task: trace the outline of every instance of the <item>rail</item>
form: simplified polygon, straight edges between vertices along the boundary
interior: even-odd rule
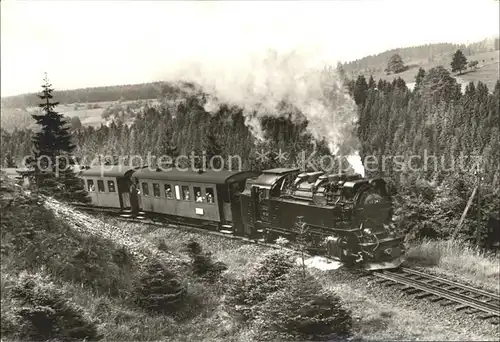
[[[480,319],[491,319],[493,324],[498,324],[500,316],[500,296],[494,293],[492,293],[453,281],[412,269],[402,267],[397,269],[378,271],[371,273],[376,277],[381,279],[380,283],[389,283],[393,284],[404,285],[402,291],[411,291],[411,294],[416,294],[419,299],[427,298],[435,302],[439,302],[446,301],[442,305],[448,305],[459,304],[454,310],[459,311],[469,309],[468,314],[475,314],[482,313]]]

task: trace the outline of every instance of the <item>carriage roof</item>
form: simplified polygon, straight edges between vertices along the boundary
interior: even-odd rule
[[[143,179],[164,180],[189,182],[219,184],[226,184],[233,180],[237,181],[248,177],[258,175],[258,172],[250,171],[232,171],[224,170],[218,171],[212,170],[208,170],[201,172],[195,171],[190,169],[183,171],[176,169],[172,169],[167,171],[159,170],[152,170],[148,168],[144,168],[134,173],[134,177]]]
[[[83,177],[125,177],[129,176],[131,172],[140,168],[141,167],[136,167],[121,165],[117,165],[111,166],[107,165],[103,165],[81,171],[80,174]]]

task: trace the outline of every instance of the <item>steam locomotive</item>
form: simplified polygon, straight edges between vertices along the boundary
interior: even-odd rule
[[[262,239],[272,242],[281,237],[291,241],[300,241],[310,252],[324,255],[353,267],[371,269],[395,268],[401,264],[404,253],[402,238],[396,234],[392,221],[392,203],[384,180],[380,178],[367,179],[357,174],[325,174],[321,172],[302,172],[298,169],[279,168],[262,171],[202,171],[173,169],[166,171],[159,168],[114,165],[83,169],[79,173],[92,200],[91,207],[111,209],[125,217],[159,216],[171,222],[181,225],[192,225],[252,239]]]
[[[367,179],[358,174],[327,175],[322,172],[301,173],[297,170],[285,169],[265,170],[258,178],[248,180],[245,189],[241,195],[242,216],[245,227],[245,233],[250,234],[256,231],[262,231],[268,240],[273,240],[280,235],[292,240],[301,239],[307,243],[309,249],[325,252],[328,256],[352,266],[359,265],[369,269],[391,268],[399,266],[402,262],[403,250],[402,237],[396,235],[392,220],[392,203],[386,189],[386,182],[381,178]]]

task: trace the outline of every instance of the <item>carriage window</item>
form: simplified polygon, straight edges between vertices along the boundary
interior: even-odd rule
[[[189,201],[190,199],[191,201],[189,187],[187,186],[182,186],[182,190],[183,200]]]
[[[214,193],[212,188],[206,188],[206,202],[209,203],[214,203]]]
[[[108,180],[108,188],[109,192],[115,192],[115,185],[114,181],[110,180],[109,182]]]
[[[148,184],[144,182],[143,181],[142,186],[144,196],[149,196],[149,191]]]
[[[180,189],[178,185],[175,185],[175,195],[177,200],[180,200],[181,198],[180,193]]]
[[[95,187],[94,182],[93,180],[87,180],[88,190],[90,192],[91,192],[95,191]]]
[[[157,183],[153,183],[153,193],[154,197],[160,197],[160,185]]]
[[[201,188],[199,187],[193,187],[195,199],[196,202],[203,202],[203,196],[202,198]]]
[[[169,184],[165,184],[164,187],[165,193],[165,197],[168,199],[172,199],[172,192],[171,185]]]
[[[97,183],[98,187],[98,191],[101,192],[105,192],[105,190],[104,181],[102,180],[98,180]]]

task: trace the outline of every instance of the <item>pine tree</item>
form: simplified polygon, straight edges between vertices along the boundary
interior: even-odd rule
[[[52,195],[57,198],[74,201],[89,202],[90,200],[80,179],[77,178],[71,166],[69,165],[75,145],[71,141],[70,127],[64,119],[62,114],[54,111],[59,102],[51,102],[53,89],[48,80],[47,75],[45,75],[42,94],[37,96],[45,102],[38,105],[43,111],[43,115],[32,115],[37,124],[41,126],[41,130],[34,135],[32,140],[34,147],[34,154],[35,160],[40,162],[32,162],[31,165],[34,169],[36,186],[45,194]]]
[[[162,163],[170,162],[169,165],[161,165],[167,167],[176,167],[176,158],[180,155],[177,148],[173,142],[173,138],[169,128],[162,122],[161,122],[158,129],[158,138],[156,144],[156,153],[158,157],[162,159]]]
[[[357,80],[355,84],[354,93],[354,99],[357,105],[361,108],[364,106],[366,99],[366,92],[368,89],[368,85],[364,76],[360,75]]]
[[[416,77],[415,80],[415,86],[414,91],[418,91],[425,77],[425,69],[424,69],[420,67]]]
[[[11,153],[9,152],[5,154],[4,163],[5,167],[8,168],[17,168],[17,166]]]
[[[451,64],[451,71],[454,72],[458,71],[461,76],[462,71],[467,69],[467,60],[465,56],[461,50],[457,50],[453,56],[453,58]]]
[[[377,85],[377,84],[374,79],[373,76],[374,75],[371,75],[368,83],[368,88],[371,89],[375,89]]]
[[[389,59],[386,71],[388,74],[391,73],[399,73],[404,71],[407,69],[400,55],[396,54]]]
[[[219,169],[224,166],[222,160],[222,165],[220,157],[222,157],[223,149],[216,134],[216,129],[220,124],[218,121],[217,117],[212,117],[209,123],[206,134],[202,141],[202,148],[206,153],[206,167],[209,168],[213,166],[215,169]]]

